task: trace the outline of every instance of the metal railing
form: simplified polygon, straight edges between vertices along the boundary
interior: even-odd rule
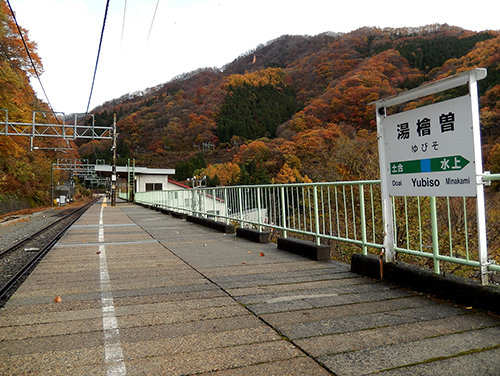
[[[382,254],[384,242],[380,180],[346,182],[237,186],[157,191],[136,193],[135,202],[180,213],[223,221],[243,227],[250,227],[271,232],[271,238],[292,236],[324,244],[330,244],[343,251]],[[399,260],[433,268],[436,273],[444,272],[464,275],[476,278],[482,274],[500,270],[500,266],[492,261],[482,268],[478,258],[475,198],[439,197],[394,197],[392,201],[396,255]],[[500,180],[500,175],[484,175],[484,180]],[[489,249],[489,259],[493,260],[499,249]]]

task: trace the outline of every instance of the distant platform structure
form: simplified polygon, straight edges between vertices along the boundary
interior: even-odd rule
[[[135,185],[135,192],[142,192],[166,190],[169,182],[168,177],[175,174],[175,169],[159,169],[143,167],[116,166],[116,171],[117,177],[128,179],[131,173],[134,175]],[[101,176],[107,177],[111,177],[112,171],[112,165],[95,165],[95,172]]]

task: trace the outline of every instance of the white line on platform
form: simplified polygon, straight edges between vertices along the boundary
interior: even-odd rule
[[[138,225],[134,223],[135,224],[112,224],[102,225],[104,228],[113,227],[139,227]],[[92,228],[97,228],[101,225],[72,225],[71,229],[76,229],[87,228],[85,229]]]
[[[329,297],[338,296],[338,294],[332,293],[330,294],[326,294],[306,295],[301,295],[287,296],[276,298],[266,301],[266,303],[276,303],[290,301],[306,299],[322,298]]]
[[[100,211],[99,224],[99,261],[100,273],[101,299],[103,319],[104,342],[105,354],[105,361],[107,365],[107,376],[126,376],[126,369],[123,357],[123,352],[121,347],[119,330],[115,311],[111,286],[107,264],[106,249],[104,242],[104,234],[103,215],[106,199],[105,199]]]
[[[83,243],[59,243],[54,246],[54,248],[69,247],[91,246],[103,245],[116,245],[137,244],[146,244],[157,243],[159,242],[155,239],[150,240],[134,241],[112,242],[87,243],[81,242]]]

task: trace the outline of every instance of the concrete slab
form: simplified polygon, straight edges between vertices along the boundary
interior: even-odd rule
[[[369,349],[322,357],[318,359],[328,367],[334,367],[337,375],[362,375],[389,369],[430,362],[436,362],[443,359],[464,355],[470,352],[488,351],[493,347],[499,347],[498,341],[500,333],[500,328],[495,327],[461,333],[457,333],[433,338],[428,338],[411,342],[411,347],[407,344],[395,344],[380,348]],[[464,364],[465,368],[457,370],[459,375],[473,374],[477,372],[474,363]]]
[[[210,376],[264,376],[277,375],[284,376],[288,375],[303,376],[322,376],[331,375],[331,373],[324,369],[318,368],[316,363],[310,358],[303,357],[286,360],[271,362],[226,370],[209,372],[205,375]]]
[[[378,373],[379,375],[390,376],[410,376],[414,375],[429,376],[439,375],[442,376],[449,376],[462,375],[467,373],[488,376],[497,376],[500,368],[500,348],[495,349],[472,353],[446,359],[435,359],[421,364],[397,368],[392,370]]]
[[[259,316],[274,327],[290,324],[329,319],[338,319],[350,316],[374,313],[390,311],[408,308],[422,307],[429,306],[436,304],[435,302],[416,296],[408,296],[407,298],[362,302],[362,303],[321,307],[320,308],[305,310],[298,310],[282,312],[265,314]]]
[[[278,327],[281,333],[292,339],[315,337],[323,336],[329,334],[354,332],[384,326],[394,326],[412,322],[419,322],[446,317],[450,317],[460,314],[461,310],[445,306],[431,306],[429,307],[424,307],[404,309],[395,311],[353,316],[343,318],[312,321]]]
[[[316,358],[324,355],[342,353],[373,348],[379,348],[395,344],[410,344],[414,341],[435,336],[442,336],[454,333],[465,332],[484,328],[489,326],[498,324],[497,320],[487,317],[475,315],[460,315],[462,316],[447,317],[440,319],[422,322],[417,325],[413,322],[394,326],[381,326],[365,330],[301,339],[294,341],[300,346],[308,349],[308,353]]]
[[[178,375],[208,374],[216,376],[239,375],[356,375],[376,373],[390,376],[450,374],[457,376],[474,374],[499,375],[500,322],[497,318],[404,290],[351,273],[349,265],[335,262],[316,262],[277,249],[275,244],[259,244],[206,228],[152,210],[129,204],[119,204],[115,207],[104,206],[102,202],[93,206],[65,235],[0,311],[0,374],[11,375],[33,374],[69,375],[90,374],[143,375],[159,374]],[[61,296],[62,302],[53,302],[56,295]]]
[[[212,349],[205,351],[200,351],[188,354],[177,355],[168,357],[149,357],[136,360],[131,360],[127,362],[127,368],[131,375],[149,375],[153,374],[172,375],[192,375],[211,371],[238,368],[281,360],[292,359],[297,357],[304,356],[300,351],[291,344],[285,341],[273,341],[254,344]],[[318,365],[313,368],[319,369]]]

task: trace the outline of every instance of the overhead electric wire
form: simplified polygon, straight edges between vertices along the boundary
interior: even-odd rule
[[[85,114],[85,120],[89,112],[89,109],[93,91],[97,70],[102,44],[104,33],[109,5],[110,0],[107,0],[104,17],[102,29],[100,39],[98,50],[93,78],[90,93],[88,102]],[[97,155],[94,144],[93,139],[90,142],[94,155],[97,160]]]
[[[150,27],[146,43],[147,46],[150,37],[154,22],[158,7],[160,0],[157,0],[157,2],[153,16],[153,18]]]
[[[25,41],[23,34],[15,16],[15,14],[10,4],[9,0],[7,0],[7,3],[9,7],[14,21],[16,25],[29,59],[36,75],[42,90],[44,94],[47,101],[49,107],[51,111],[54,115],[57,121],[59,122],[56,116],[49,100],[46,92],[42,83],[39,75],[35,65],[31,56],[31,54]]]
[[[125,22],[126,12],[127,4],[127,0],[125,0],[124,5],[124,9],[122,25],[121,40],[120,46],[120,50],[121,50],[123,43],[124,32]]]
[[[106,6],[103,23],[100,39],[95,68],[93,76],[92,84],[86,111],[86,114],[88,114],[89,109],[93,91],[96,75],[99,60],[102,44],[103,38],[106,22],[109,5],[110,0],[107,0]]]

